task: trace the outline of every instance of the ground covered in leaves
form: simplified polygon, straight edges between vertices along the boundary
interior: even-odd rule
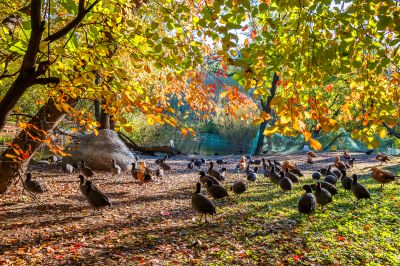
[[[334,152],[319,155],[314,165],[305,165],[306,155],[272,156],[265,157],[281,160],[288,159],[299,164],[305,175],[291,193],[284,193],[260,174],[255,183],[249,183],[247,192],[239,197],[234,197],[217,203],[217,214],[206,224],[199,224],[196,215],[191,208],[190,201],[198,176],[197,171],[186,170],[188,158],[183,156],[170,159],[172,170],[163,178],[141,186],[129,175],[114,177],[106,173],[97,173],[93,182],[110,196],[114,206],[94,214],[79,191],[77,174],[69,175],[62,173],[58,167],[52,166],[41,169],[32,169],[34,176],[46,183],[50,191],[39,196],[41,203],[22,193],[20,184],[12,188],[8,194],[0,195],[0,264],[51,265],[139,265],[188,265],[192,264],[209,265],[345,265],[353,264],[370,265],[400,265],[400,203],[399,180],[381,189],[370,176],[367,166],[378,165],[373,156],[357,154],[355,166],[350,173],[362,174],[360,181],[371,191],[372,201],[356,204],[353,195],[339,188],[339,193],[325,211],[318,210],[311,218],[300,216],[297,210],[297,201],[303,193],[301,186],[306,183],[311,183],[311,172],[334,161]],[[238,161],[239,156],[230,156],[226,167],[231,170],[223,186],[228,187],[234,180],[245,179],[244,174],[236,174],[233,170]],[[393,161],[385,169],[400,172],[398,165]],[[154,168],[154,158],[147,157],[150,166]]]

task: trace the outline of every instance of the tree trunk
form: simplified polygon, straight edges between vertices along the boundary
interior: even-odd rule
[[[96,121],[100,123],[101,113],[101,108],[100,101],[97,99],[95,99],[94,102],[95,115]]]
[[[102,110],[101,114],[100,125],[100,129],[110,129],[110,116]]]
[[[182,152],[173,147],[165,145],[161,146],[156,146],[146,147],[140,146],[133,141],[127,136],[120,132],[118,134],[121,139],[128,147],[128,148],[144,153],[152,155],[157,152],[164,153],[166,153],[170,155],[174,155],[183,154]]]
[[[277,83],[279,79],[279,77],[276,72],[274,74],[270,90],[270,93],[265,104],[262,100],[261,102],[262,110],[269,114],[271,113],[271,102],[273,98],[274,98],[276,93]],[[253,154],[255,156],[260,154],[261,153],[264,140],[264,132],[267,125],[267,121],[263,121],[260,125],[257,143],[255,150]]]
[[[38,149],[46,138],[51,132],[65,116],[65,112],[58,109],[57,108],[54,101],[50,99],[29,122],[27,127],[19,133],[19,135],[15,138],[10,146],[1,154],[0,161],[0,194],[5,193],[10,186],[15,180],[24,170],[27,164],[33,155]],[[66,103],[73,106],[76,102],[76,99],[69,99]],[[16,148],[24,153],[19,155],[15,148]]]

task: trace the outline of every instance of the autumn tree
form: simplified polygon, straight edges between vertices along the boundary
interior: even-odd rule
[[[91,100],[99,100],[103,114],[111,114],[116,128],[129,130],[132,126],[124,119],[123,113],[138,110],[147,116],[149,122],[169,123],[175,126],[180,124],[173,116],[174,111],[170,106],[167,95],[174,95],[185,100],[195,108],[203,108],[207,101],[198,101],[194,96],[199,89],[195,83],[187,84],[187,80],[197,76],[196,68],[208,51],[191,31],[192,15],[202,8],[202,4],[189,2],[175,3],[160,3],[156,2],[115,0],[106,2],[101,0],[53,1],[32,0],[28,1],[1,3],[1,8],[8,11],[0,17],[4,23],[0,44],[2,48],[1,60],[2,84],[10,84],[0,102],[1,128],[6,122],[9,115],[22,95],[32,86],[41,85],[39,89],[47,92],[47,98],[44,105],[32,119],[21,124],[22,131],[2,154],[0,168],[3,174],[0,180],[0,192],[4,193],[15,178],[41,144],[47,141],[50,133],[66,113],[78,121],[81,126],[96,132],[99,125],[94,116],[86,107],[80,110],[73,108],[80,99]],[[188,133],[189,129],[182,128],[183,132]]]
[[[375,2],[361,1],[235,1],[221,5],[217,2],[203,10],[203,16],[197,24],[204,24],[207,16],[215,16],[215,20],[207,23],[215,29],[207,35],[222,46],[219,56],[228,64],[240,66],[250,71],[244,71],[236,76],[239,83],[247,88],[258,88],[268,94],[270,86],[268,79],[274,72],[278,73],[282,83],[282,87],[270,104],[278,118],[274,125],[266,129],[264,133],[270,135],[279,132],[289,136],[304,135],[314,149],[321,149],[321,144],[313,138],[305,120],[312,119],[325,131],[335,130],[344,121],[355,119],[364,121],[362,130],[354,130],[353,136],[362,140],[372,147],[377,144],[373,135],[386,128],[385,123],[391,128],[399,122],[398,96],[399,48],[398,24],[399,6],[397,1],[379,1]],[[318,87],[323,87],[328,79],[341,74],[352,74],[353,80],[349,83],[350,93],[341,106],[343,114],[336,118],[326,109],[326,103],[314,101],[308,97],[308,91]],[[239,30],[250,30],[251,35],[242,42],[244,47],[234,41],[232,29]],[[236,55],[240,53],[244,59],[237,60]],[[354,116],[345,117],[349,112]]]

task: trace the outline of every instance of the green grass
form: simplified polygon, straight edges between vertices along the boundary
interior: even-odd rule
[[[333,202],[322,211],[318,208],[314,215],[309,218],[300,215],[297,210],[298,200],[302,194],[301,185],[296,185],[294,190],[290,193],[284,193],[276,186],[269,183],[262,177],[255,183],[249,184],[249,189],[246,194],[235,200],[234,204],[222,207],[220,211],[224,213],[225,219],[231,231],[232,242],[226,247],[212,255],[223,264],[237,263],[238,255],[234,252],[239,244],[244,253],[239,256],[243,262],[262,263],[305,264],[334,264],[347,265],[351,264],[372,265],[400,265],[400,259],[400,197],[398,180],[394,183],[387,185],[383,189],[370,177],[361,177],[359,182],[368,188],[372,196],[372,201],[361,201],[355,205],[355,199],[351,192],[344,191],[338,182],[339,195],[334,196]],[[301,182],[311,183],[310,179]],[[236,248],[231,249],[233,243]]]

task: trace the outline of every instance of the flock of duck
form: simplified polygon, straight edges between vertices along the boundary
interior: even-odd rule
[[[342,161],[340,156],[336,156],[335,163],[313,172],[311,176],[315,183],[302,185],[305,192],[298,201],[298,211],[302,214],[311,215],[319,205],[322,209],[333,200],[333,196],[338,194],[338,182],[345,191],[351,191],[357,200],[370,199],[371,195],[367,188],[358,182],[358,175],[354,173],[351,177],[347,175],[347,171],[353,167],[355,159],[350,157],[346,151],[343,157],[347,162]],[[246,192],[248,183],[256,181],[260,174],[269,179],[272,185],[279,186],[282,191],[291,191],[304,175],[297,165],[288,161],[280,162],[276,160],[254,159],[242,156],[235,169],[236,173],[244,173],[248,182],[235,181],[230,188],[233,193],[239,195]],[[220,184],[227,179],[227,170],[224,166],[219,170],[215,170],[213,161],[209,162],[207,172],[201,170],[202,166],[207,164],[206,158],[191,159],[187,166],[188,170],[198,168],[199,176],[196,186],[196,190],[191,197],[192,208],[200,214],[200,223],[203,216],[207,222],[207,215],[216,215],[216,207],[214,201],[225,198],[229,196],[228,190]],[[65,173],[73,173],[77,168],[80,172],[79,179],[79,189],[91,207],[98,209],[111,205],[111,199],[90,180],[95,174],[90,167],[86,166],[83,159],[77,165],[64,164],[63,169]],[[151,181],[155,176],[162,177],[165,171],[172,170],[166,162],[167,156],[155,161],[159,169],[152,170],[147,167],[145,162],[136,160],[132,165],[131,175],[142,183]],[[28,172],[23,183],[25,189],[34,194],[47,192],[46,185],[36,180],[32,180],[32,174]],[[397,178],[393,173],[375,167],[371,167],[373,179],[382,185],[392,182]],[[122,175],[121,167],[112,159],[112,175]],[[307,163],[313,163],[312,159],[317,156],[312,152],[307,152]],[[206,188],[207,192],[213,201],[200,191],[203,184]],[[390,160],[382,154],[378,154],[376,160],[383,162],[379,159],[384,157],[384,162]],[[215,164],[222,165],[227,164],[223,159],[218,159]],[[56,163],[58,161],[53,157],[49,157],[50,162]],[[258,173],[261,166],[263,173]]]

